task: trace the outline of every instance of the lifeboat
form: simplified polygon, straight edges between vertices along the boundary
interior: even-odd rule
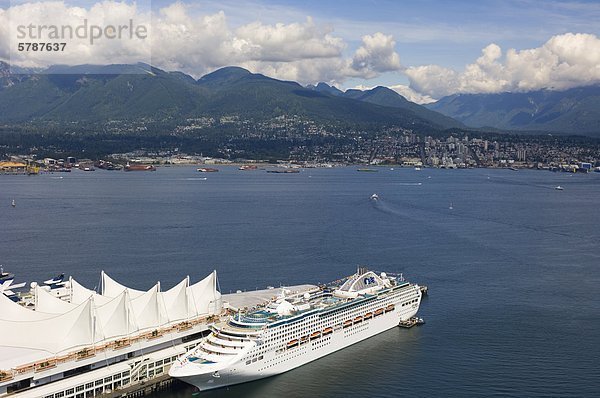
[[[385,311],[386,313],[394,310],[395,308],[396,307],[392,304],[388,305],[385,309]]]
[[[368,314],[367,312],[364,316],[364,319],[367,320],[367,319],[371,319],[373,314],[370,311]]]
[[[330,327],[323,329],[323,335],[327,335],[332,333],[333,331],[334,330]]]
[[[294,347],[298,345],[298,341],[299,340],[295,339],[290,341],[287,343],[287,348],[291,348]]]
[[[313,333],[310,335],[310,340],[312,340],[317,339],[321,337],[321,333],[322,332],[318,331]]]
[[[359,316],[354,319],[354,323],[359,323],[363,321],[363,317],[361,316]]]
[[[308,340],[308,336],[302,336],[300,339],[300,344],[303,344],[307,342]]]
[[[348,320],[344,322],[343,327],[346,328],[352,326],[352,321],[350,320]]]
[[[378,316],[383,314],[384,310],[381,308],[379,309],[378,309],[374,312],[374,316]]]

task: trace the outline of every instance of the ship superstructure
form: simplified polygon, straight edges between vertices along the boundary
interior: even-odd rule
[[[360,267],[357,273],[348,278],[341,286],[328,286],[316,288],[302,294],[286,296],[285,291],[265,305],[243,313],[239,312],[233,314],[226,320],[211,324],[211,334],[203,339],[198,346],[178,359],[171,367],[169,374],[193,385],[202,390],[207,390],[267,377],[285,372],[387,330],[412,317],[417,313],[422,298],[419,286],[382,273],[378,274]]]

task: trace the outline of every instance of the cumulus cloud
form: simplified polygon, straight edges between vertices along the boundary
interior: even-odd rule
[[[395,42],[392,37],[379,32],[372,35],[366,35],[362,37],[362,46],[357,49],[353,57],[351,65],[351,69],[355,71],[359,75],[366,77],[375,77],[378,73],[399,70],[401,67],[399,54],[395,51]]]
[[[138,10],[135,3],[130,4],[107,1],[95,4],[88,8],[69,6],[61,1],[18,4],[0,12],[0,24],[3,28],[0,32],[0,56],[20,66],[41,67],[50,64],[74,64],[89,63],[108,64],[116,60],[123,63],[148,62],[150,53],[150,42],[136,37],[132,39],[128,36],[129,30],[122,30],[123,40],[109,39],[93,41],[91,26],[103,29],[109,26],[130,26],[130,21],[134,21],[134,25],[150,26],[150,14]],[[65,51],[18,51],[18,42],[68,42]],[[109,28],[111,36],[116,31]],[[26,32],[24,38],[19,36],[22,32]],[[52,32],[59,37],[55,38],[51,37]],[[10,51],[9,56],[4,55]]]
[[[255,51],[250,55],[254,60],[284,62],[312,58],[326,58],[339,57],[345,45],[342,39],[331,35],[331,29],[318,28],[309,16],[304,24],[294,23],[286,25],[281,23],[273,25],[265,25],[260,22],[255,22],[241,27],[236,30],[236,37],[253,44]]]
[[[84,19],[99,26],[128,24],[130,20],[149,28],[148,40],[115,40],[99,39],[92,45],[84,39],[68,40],[66,52],[54,53],[10,52],[10,63],[21,66],[40,67],[52,64],[99,64],[145,62],[169,70],[179,70],[198,77],[223,66],[235,65],[278,78],[298,81],[302,83],[314,83],[319,81],[342,82],[350,77],[373,78],[382,73],[400,69],[400,59],[394,49],[395,43],[393,37],[379,33],[362,37],[362,44],[350,58],[343,55],[348,44],[329,27],[316,25],[310,16],[302,22],[266,24],[258,21],[231,28],[223,11],[210,14],[197,13],[197,9],[184,3],[174,2],[151,14],[136,7],[135,3],[103,1],[86,8],[67,5],[62,2],[25,3],[0,11],[0,58],[9,59],[9,48],[16,48],[15,30],[17,25],[30,23],[78,26]]]
[[[429,96],[420,94],[409,87],[405,85],[400,84],[398,85],[394,85],[387,87],[395,91],[406,99],[412,102],[419,104],[425,104],[435,102],[436,100]],[[362,90],[360,91],[371,90],[377,86],[367,86],[360,84],[351,88],[353,89]]]
[[[436,65],[409,67],[404,71],[410,82],[410,87],[420,93],[437,98],[456,93],[478,93],[523,92],[541,89],[549,89],[562,90],[585,85],[600,83],[600,39],[592,34],[579,34],[569,33],[553,36],[539,48],[521,50],[509,49],[504,57],[501,48],[495,44],[490,44],[482,50],[482,54],[474,63],[467,65],[463,71],[459,72]]]
[[[405,98],[410,101],[419,104],[426,104],[431,103],[437,100],[428,95],[424,95],[417,92],[408,86],[404,85],[394,85],[389,87],[391,89],[397,92]]]

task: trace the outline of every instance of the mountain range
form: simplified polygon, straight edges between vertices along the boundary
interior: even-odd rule
[[[144,118],[185,118],[205,116],[216,117],[234,115],[261,121],[282,115],[299,115],[313,120],[348,125],[395,126],[426,132],[464,126],[456,120],[407,101],[392,90],[379,88],[365,94],[365,98],[357,99],[302,86],[295,82],[278,80],[237,67],[226,67],[206,75],[197,80],[181,72],[168,72],[145,64],[96,66],[91,65],[69,66],[54,66],[40,74],[11,74],[8,64],[0,65],[0,122],[15,123],[34,120],[43,121],[89,121],[128,120]],[[390,91],[385,94],[396,98],[394,103],[378,100],[381,90]]]
[[[563,91],[542,90],[525,93],[476,94],[458,94],[445,97],[434,103],[423,106],[409,101],[393,90],[380,86],[367,90],[351,89],[344,91],[324,83],[304,87],[296,82],[278,80],[237,67],[221,68],[198,79],[180,72],[168,72],[146,64],[124,65],[104,65],[52,66],[45,70],[11,69],[8,64],[0,62],[0,123],[45,122],[104,122],[114,120],[166,119],[173,120],[200,117],[238,116],[243,119],[268,120],[281,115],[298,115],[315,121],[332,123],[342,126],[367,126],[374,129],[386,126],[394,126],[424,133],[453,128],[464,129],[473,128],[509,131],[549,132],[600,136],[600,86],[581,87]]]
[[[600,86],[578,87],[562,91],[542,90],[520,93],[478,94],[458,94],[445,97],[434,103],[425,107],[456,119],[468,126],[476,128],[489,127],[504,130],[518,130],[541,131],[558,133],[600,136]]]

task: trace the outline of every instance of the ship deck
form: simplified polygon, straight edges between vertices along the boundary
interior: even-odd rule
[[[282,290],[278,288],[268,289],[249,291],[238,293],[223,294],[222,298],[224,302],[228,303],[229,308],[235,311],[244,309],[247,310],[260,304],[264,304],[274,299]],[[302,285],[286,286],[285,289],[291,291],[290,295],[302,294],[309,291],[317,290],[319,286],[307,284]]]

